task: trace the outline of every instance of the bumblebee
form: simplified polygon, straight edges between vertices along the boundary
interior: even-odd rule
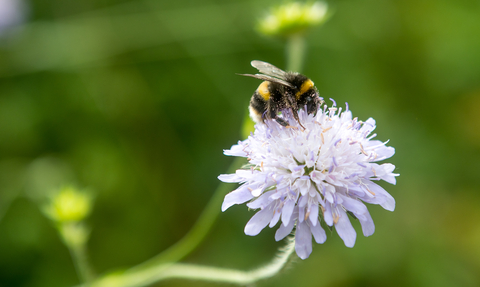
[[[239,74],[242,75],[264,80],[258,87],[251,98],[249,107],[250,117],[257,123],[263,122],[267,119],[274,119],[283,126],[288,127],[290,126],[287,121],[279,117],[280,113],[285,110],[290,110],[299,124],[304,128],[299,119],[298,114],[298,109],[305,108],[308,114],[316,113],[319,107],[323,102],[312,80],[301,74],[294,72],[286,72],[269,63],[256,60],[252,60],[251,65],[258,70],[261,74]]]

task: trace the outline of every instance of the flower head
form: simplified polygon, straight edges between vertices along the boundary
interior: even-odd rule
[[[353,247],[356,239],[356,233],[349,219],[347,213],[360,221],[364,236],[371,236],[374,232],[374,223],[364,203],[378,204],[387,210],[394,211],[395,202],[392,196],[374,182],[380,179],[395,185],[394,165],[388,163],[380,164],[376,163],[394,155],[395,149],[378,140],[372,140],[376,135],[371,133],[375,128],[375,120],[371,118],[364,122],[352,117],[351,110],[338,109],[333,99],[333,107],[320,107],[316,115],[308,114],[302,109],[298,114],[304,130],[288,111],[283,111],[282,117],[290,123],[291,127],[285,127],[272,120],[266,120],[264,124],[257,124],[255,131],[245,141],[240,141],[229,150],[224,151],[225,155],[248,157],[249,164],[234,174],[219,175],[219,179],[225,182],[235,182],[242,183],[240,187],[226,195],[222,207],[223,212],[232,205],[248,202],[247,206],[252,209],[260,209],[249,221],[245,227],[245,234],[255,236],[266,226],[272,227],[281,221],[274,238],[278,241],[290,234],[295,226],[296,254],[303,259],[307,258],[312,250],[312,236],[318,244],[326,241],[326,234],[321,225],[322,220],[328,227],[334,227],[347,247]]]

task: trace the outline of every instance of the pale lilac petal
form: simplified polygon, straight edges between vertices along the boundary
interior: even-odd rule
[[[372,147],[380,147],[385,146],[385,143],[379,140],[371,140],[365,143],[367,144],[364,144],[364,148],[369,149]]]
[[[318,222],[318,215],[319,209],[318,204],[312,204],[310,207],[310,212],[309,217],[310,221],[314,227],[315,226],[316,226]]]
[[[372,161],[379,161],[384,160],[391,157],[395,154],[395,149],[392,147],[383,146],[376,149],[377,157]]]
[[[295,250],[298,256],[302,259],[304,259],[308,258],[312,251],[312,235],[310,229],[306,223],[307,222],[304,222],[297,224],[297,227],[295,237]]]
[[[395,168],[396,167],[392,164],[386,163],[379,166],[382,167],[384,170],[384,174],[380,176],[379,177],[383,180],[391,184],[395,185],[396,183],[396,176],[399,176],[399,174],[394,174],[393,172]]]
[[[300,180],[297,180],[297,184],[300,194],[304,196],[307,195],[311,185],[311,181],[310,181],[308,176],[302,176],[301,175]]]
[[[396,181],[395,176],[397,176],[400,174],[396,174],[392,173],[395,168],[395,166],[391,164],[388,163],[380,165],[373,163],[371,165],[372,173],[372,177],[374,176],[383,180],[391,184],[396,184]]]
[[[367,196],[366,194],[367,192],[362,189],[361,186],[354,185],[350,185],[349,187],[348,185],[348,192],[350,196],[355,197],[361,198],[363,201],[363,198]]]
[[[285,225],[285,226],[290,223],[290,219],[292,215],[295,205],[295,201],[291,199],[286,200],[286,201],[282,210],[282,214],[281,217],[283,225]]]
[[[330,203],[326,203],[325,207],[324,205],[325,211],[323,214],[324,219],[326,223],[328,226],[332,226],[333,224],[333,219],[332,214],[331,205]]]
[[[256,235],[268,225],[273,216],[273,212],[270,208],[266,208],[262,210],[261,210],[254,215],[248,222],[245,227],[244,231],[246,235],[254,236]]]
[[[241,141],[239,141],[239,144],[235,145],[232,146],[230,150],[224,150],[224,154],[228,156],[233,156],[246,157],[247,155],[243,149],[244,149],[244,146],[243,146]]]
[[[394,171],[395,167],[395,165],[388,163],[383,163],[385,164],[380,165],[385,171],[387,173],[392,173]]]
[[[275,209],[274,214],[269,224],[270,229],[271,228],[277,224],[280,218],[281,213],[276,210]]]
[[[252,190],[251,193],[254,197],[256,197],[260,196],[263,190],[263,187],[259,187],[257,188]]]
[[[376,121],[372,118],[368,118],[366,122],[365,120],[365,124],[362,128],[362,130],[365,129],[369,129],[367,130],[373,131],[375,129],[376,125]]]
[[[222,174],[218,176],[218,179],[224,182],[231,183],[240,182],[244,179],[235,174]]]
[[[277,230],[275,234],[275,240],[277,241],[281,240],[291,233],[295,224],[295,221],[297,220],[292,219],[287,225],[281,224],[279,228]]]
[[[325,189],[325,193],[324,195],[326,200],[331,203],[335,203],[334,202],[333,194],[335,194],[335,188],[331,185],[326,185]]]
[[[386,191],[380,186],[370,181],[366,182],[365,182],[367,186],[368,190],[369,190],[375,194],[375,198],[379,199],[378,200],[378,204],[380,204],[383,208],[387,210],[392,211],[395,209],[395,201],[393,197]]]
[[[316,226],[310,226],[311,233],[313,234],[315,241],[319,244],[323,244],[326,240],[326,234],[324,230],[321,226],[321,224],[317,224]]]
[[[235,204],[240,204],[245,202],[253,198],[253,197],[248,189],[244,187],[241,187],[227,194],[224,199],[222,206],[222,212],[229,208],[230,207]]]
[[[251,171],[253,170],[248,170],[240,169],[236,171],[236,173],[239,177],[248,179],[252,179],[252,177],[254,177],[253,179],[255,179],[256,176],[264,176],[264,175],[257,173]]]
[[[338,221],[335,225],[335,228],[338,234],[342,239],[347,247],[353,247],[355,243],[356,237],[356,233],[349,219],[347,214],[342,210],[340,208],[339,213],[340,217],[339,217]]]
[[[358,200],[353,199],[349,197],[338,194],[343,198],[343,204],[342,202],[343,207],[349,211],[350,211],[355,214],[355,216],[359,219],[366,219],[364,216],[365,213],[369,213],[367,208],[363,203]]]
[[[271,203],[272,201],[269,196],[276,192],[273,190],[265,193],[260,196],[253,201],[248,203],[247,206],[252,209],[264,208],[265,207]]]
[[[369,236],[373,234],[375,230],[375,226],[372,218],[368,211],[367,209],[367,211],[364,215],[364,218],[366,219],[360,219],[359,217],[360,224],[361,222],[362,229],[364,236]]]
[[[395,174],[389,173],[391,174],[386,174],[380,177],[380,178],[386,182],[391,183],[389,184],[395,185],[396,183],[396,177],[394,177],[399,175],[400,174]]]
[[[308,202],[308,196],[301,196],[299,201],[298,202],[298,206],[300,207],[304,207]]]
[[[305,219],[305,206],[302,207],[298,206],[298,214],[299,212],[298,218],[299,222],[303,222]]]

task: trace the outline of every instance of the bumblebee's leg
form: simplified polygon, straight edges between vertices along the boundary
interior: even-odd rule
[[[292,109],[292,112],[295,119],[304,130],[305,130],[305,127],[302,125],[298,116],[298,114],[296,110]]]
[[[272,105],[272,103],[270,102],[268,102],[266,113],[263,115],[267,118],[271,119],[275,119],[277,123],[278,123],[283,126],[286,127],[290,126],[289,123],[281,118],[278,117],[277,109],[276,106]]]
[[[306,107],[307,105],[307,113],[316,115],[318,108],[325,102],[318,96],[319,95],[315,93],[315,94],[307,96],[305,102]]]
[[[279,117],[277,113],[276,113],[271,117],[274,119],[275,119],[277,123],[287,128],[292,128],[296,129],[296,127],[290,125],[289,122]]]
[[[298,111],[297,105],[295,101],[290,99],[287,95],[286,100],[291,108],[292,113],[295,119],[304,130],[305,130],[305,127],[302,125],[298,116],[297,109]]]
[[[277,122],[278,123],[281,125],[285,127],[291,127],[288,122],[283,119],[278,117],[277,115],[275,118],[275,119]]]

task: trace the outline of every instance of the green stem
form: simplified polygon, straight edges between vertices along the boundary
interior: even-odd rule
[[[160,274],[158,274],[160,280],[172,278],[176,278],[208,281],[220,283],[219,282],[243,285],[252,284],[260,280],[269,278],[274,276],[280,272],[290,260],[291,256],[295,249],[295,243],[293,235],[292,237],[288,238],[288,242],[284,249],[280,251],[278,255],[270,262],[266,265],[249,271],[242,271],[231,269],[220,268],[178,263],[173,265]]]
[[[286,51],[287,65],[287,71],[301,72],[303,67],[304,60],[306,52],[306,42],[305,38],[303,34],[294,34],[287,39]]]
[[[295,243],[293,235],[286,240],[288,240],[287,246],[270,262],[266,265],[260,267],[249,271],[242,271],[238,270],[204,266],[191,264],[177,263],[168,263],[146,269],[132,273],[128,271],[122,274],[117,274],[113,273],[95,282],[89,287],[109,287],[146,286],[158,281],[175,278],[179,279],[200,280],[221,283],[226,283],[244,285],[251,284],[263,279],[266,279],[274,276],[282,270],[290,260],[291,256],[294,252]]]
[[[75,268],[79,277],[81,281],[85,283],[85,286],[89,286],[90,282],[92,282],[93,278],[94,278],[93,273],[88,263],[85,246],[83,245],[79,245],[77,246],[69,246],[69,250],[71,255],[74,262]]]
[[[89,264],[86,249],[86,243],[89,236],[89,232],[85,226],[82,222],[62,222],[58,227],[61,237],[68,249],[71,255],[76,271],[81,282],[85,284],[85,286],[89,286],[90,282],[94,279],[94,273],[91,268]]]

